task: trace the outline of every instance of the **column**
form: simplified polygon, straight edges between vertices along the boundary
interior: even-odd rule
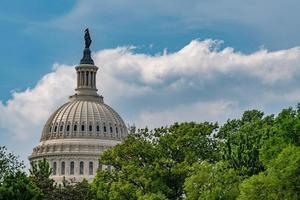
[[[90,72],[89,71],[85,72],[87,73],[87,86],[90,86]]]
[[[80,76],[79,71],[77,71],[77,89],[79,86],[79,82],[80,78],[79,80]]]
[[[92,85],[91,80],[92,82],[91,76],[92,78],[92,74],[91,73],[93,72],[88,71],[88,78],[89,76],[88,82],[88,86],[91,87]]]
[[[96,72],[94,72],[93,75],[94,79],[94,83],[93,84],[94,88],[96,88]]]
[[[86,78],[85,82],[85,86],[88,86],[88,71],[85,71],[85,77],[86,75],[85,79]]]
[[[84,86],[84,72],[83,71],[79,72],[81,73],[81,86]]]
[[[93,76],[94,72],[93,71],[89,72],[91,73],[91,87],[94,88],[94,74]]]

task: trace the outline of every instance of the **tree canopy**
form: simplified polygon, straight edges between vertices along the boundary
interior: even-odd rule
[[[267,115],[260,111],[254,110],[245,111],[241,118],[229,120],[221,126],[216,123],[205,122],[201,123],[190,122],[176,123],[168,127],[163,127],[152,130],[147,129],[141,129],[132,134],[122,143],[102,154],[99,161],[103,164],[112,166],[112,170],[98,171],[97,175],[93,182],[92,187],[96,194],[97,199],[239,199],[300,199],[299,192],[300,166],[298,153],[300,133],[300,113],[298,109],[283,109],[277,116]]]
[[[66,180],[60,185],[56,184],[50,177],[52,169],[47,161],[43,160],[32,166],[29,177],[23,172],[23,162],[19,162],[17,157],[7,151],[4,147],[0,147],[0,199],[66,199],[133,200],[157,200],[178,199],[196,200],[200,199],[219,200],[251,200],[280,199],[300,199],[300,105],[296,109],[290,108],[284,109],[277,115],[266,115],[262,112],[257,110],[245,111],[240,118],[227,120],[223,125],[213,122],[204,122],[200,123],[192,122],[176,123],[170,126],[153,129],[133,129],[128,137],[123,142],[99,156],[99,161],[102,166],[106,166],[106,170],[98,170],[93,182],[89,184],[86,180],[72,185]]]

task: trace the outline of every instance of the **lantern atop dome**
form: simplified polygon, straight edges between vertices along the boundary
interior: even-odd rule
[[[91,52],[89,48],[92,42],[89,31],[88,29],[85,29],[85,33],[84,37],[85,43],[85,47],[83,51],[83,56],[81,60],[80,59],[80,64],[75,68],[77,73],[77,85],[76,90],[75,88],[76,94],[72,96],[71,95],[71,100],[75,98],[76,99],[84,97],[85,98],[91,98],[95,99],[95,98],[103,102],[103,98],[97,94],[96,81],[96,76],[98,68],[98,67],[94,65],[94,61],[91,57]]]

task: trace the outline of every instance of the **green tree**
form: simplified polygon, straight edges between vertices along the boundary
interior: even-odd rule
[[[240,186],[241,194],[238,198],[240,200],[272,200],[281,199],[277,194],[276,188],[277,182],[276,177],[274,180],[274,177],[267,176],[262,172],[257,175],[254,175],[244,181]]]
[[[8,149],[4,146],[0,146],[0,182],[1,182],[6,174],[16,173],[16,172],[21,170],[24,169],[24,165],[23,162],[20,162],[17,156],[16,156],[12,153],[8,153],[7,150]]]
[[[153,195],[153,193],[149,193],[139,197],[138,200],[167,200],[166,196],[163,194],[159,192],[158,193],[154,193]]]
[[[111,185],[113,182],[117,181],[117,178],[115,177],[115,173],[113,173],[114,171],[111,172],[99,170],[96,175],[96,176],[93,181],[92,188],[96,195],[97,199],[104,200],[109,199],[109,196]]]
[[[191,200],[205,199],[210,200],[224,199],[228,200],[235,199],[239,194],[239,190],[238,186],[242,179],[234,169],[229,167],[227,163],[221,161],[215,164],[211,164],[205,161],[204,162],[196,163],[192,167],[189,176],[185,179],[185,183],[186,199]]]
[[[262,144],[265,137],[270,131],[273,125],[274,121],[274,116],[269,116],[263,117],[264,113],[256,110],[253,110],[244,112],[244,113],[241,119],[229,120],[222,126],[216,136],[219,140],[222,151],[222,155],[224,160],[228,161],[231,166],[245,176],[251,176],[265,170],[264,167],[259,155]]]
[[[20,199],[24,200],[31,199],[42,199],[42,193],[36,185],[32,182],[30,180],[23,171],[24,166],[23,162],[19,161],[17,156],[12,153],[8,153],[6,147],[0,145],[0,199],[14,199],[18,200]]]
[[[3,181],[0,185],[0,199],[6,200],[10,199],[17,200],[35,200],[42,199],[43,195],[41,190],[28,178],[24,172],[18,171],[14,173],[11,173],[13,172],[8,173],[4,176]]]
[[[109,165],[114,167],[114,169],[110,171],[106,170],[102,171],[98,171],[93,183],[93,189],[95,190],[98,199],[137,199],[139,194],[142,195],[148,192],[149,190],[154,191],[159,191],[160,189],[159,185],[157,185],[158,181],[151,179],[152,173],[155,173],[155,166],[151,165],[155,160],[156,152],[151,142],[143,137],[148,133],[148,129],[146,131],[134,136],[130,136],[120,145],[115,146],[113,149],[105,152],[101,157],[100,162],[103,164]]]
[[[85,178],[83,181],[77,183],[73,186],[73,190],[74,192],[72,193],[74,197],[73,200],[92,200],[96,198],[95,194],[92,189],[91,186]]]
[[[160,176],[162,176],[165,183],[171,191],[166,197],[173,199],[183,197],[184,192],[183,189],[184,182],[189,170],[189,166],[196,162],[202,161],[206,160],[213,163],[219,160],[219,150],[216,142],[211,135],[217,130],[218,126],[216,123],[211,123],[207,122],[199,123],[189,122],[191,123],[182,123],[180,124],[176,123],[168,128],[157,129],[155,134],[160,136],[157,143],[156,148],[159,156],[158,160],[160,168]]]
[[[273,159],[267,170],[251,177],[245,180],[240,186],[241,194],[238,199],[243,200],[250,200],[281,199],[287,199],[291,200],[295,199],[300,199],[300,147],[292,146],[288,146],[280,153],[276,159]]]
[[[267,166],[272,160],[272,158],[276,158],[279,153],[286,147],[290,145],[300,146],[300,104],[298,104],[297,110],[290,108],[282,110],[275,119],[274,125],[272,126],[271,130],[265,137],[260,152],[260,157],[263,163]]]
[[[132,133],[123,143],[105,152],[100,157],[101,164],[112,166],[112,170],[97,171],[97,175],[92,184],[92,189],[96,194],[96,199],[223,199],[299,199],[299,176],[300,106],[295,111],[291,108],[282,110],[277,117],[265,116],[263,112],[255,110],[246,111],[240,119],[229,120],[218,130],[217,123],[176,123],[169,127],[164,127],[152,130],[142,129]]]
[[[82,182],[79,182],[73,185],[68,182],[69,181],[63,180],[63,184],[61,184],[54,188],[52,192],[52,199],[71,200],[91,200],[95,199],[95,195],[93,192],[91,188],[91,186],[85,178]]]
[[[169,127],[162,127],[149,132],[148,128],[139,130],[136,134],[130,135],[123,143],[104,153],[99,159],[102,164],[113,166],[113,171],[99,171],[93,183],[93,189],[96,191],[98,199],[123,199],[154,198],[180,199],[184,197],[183,184],[188,172],[190,165],[197,161],[206,160],[213,163],[219,159],[217,144],[213,139],[212,134],[218,128],[217,124],[207,122],[198,124],[192,122],[190,123],[176,123]]]
[[[52,170],[47,160],[44,158],[45,159],[41,160],[36,164],[31,163],[30,175],[30,179],[40,188],[44,195],[44,199],[53,199],[53,192],[55,188],[54,185],[54,180],[49,178],[52,172]]]

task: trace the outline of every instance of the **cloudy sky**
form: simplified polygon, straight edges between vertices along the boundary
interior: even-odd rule
[[[0,145],[5,145],[26,160],[32,149],[38,142],[43,125],[51,113],[60,105],[68,100],[68,96],[74,94],[75,82],[75,66],[81,58],[83,46],[83,30],[89,26],[93,41],[92,48],[94,61],[100,68],[97,79],[97,86],[105,101],[121,114],[126,123],[152,127],[164,126],[177,121],[218,121],[222,123],[229,118],[238,117],[246,109],[258,109],[268,113],[278,113],[282,108],[296,105],[300,98],[300,0],[254,0],[250,1],[232,0],[166,0],[138,1],[130,0],[95,0],[79,1],[69,0],[57,1],[21,0],[17,1],[3,0],[0,5]]]

